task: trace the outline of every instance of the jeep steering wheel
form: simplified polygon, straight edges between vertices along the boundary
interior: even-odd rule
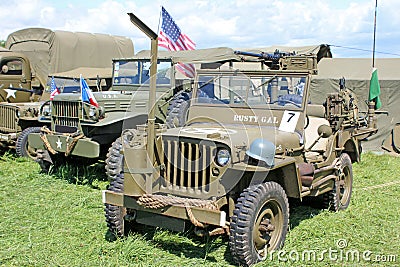
[[[285,99],[279,99],[277,100],[276,100],[272,102],[269,103],[272,104],[276,104],[274,103],[284,102],[284,105],[289,104],[295,105],[297,107],[301,108],[301,104]]]

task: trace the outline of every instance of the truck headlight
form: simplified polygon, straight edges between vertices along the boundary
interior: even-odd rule
[[[105,112],[104,108],[100,106],[100,107],[97,108],[97,107],[90,105],[88,109],[86,109],[87,115],[91,120],[97,121],[102,118],[104,118]]]
[[[50,102],[43,104],[41,108],[40,115],[44,117],[48,117],[51,116],[51,107]]]
[[[96,107],[94,106],[90,106],[88,114],[90,118],[95,119],[96,119],[97,116],[96,116],[98,112],[97,111]]]
[[[221,149],[217,152],[216,161],[217,159],[217,164],[221,166],[221,167],[225,166],[230,162],[231,158],[231,156],[228,150],[226,149]]]

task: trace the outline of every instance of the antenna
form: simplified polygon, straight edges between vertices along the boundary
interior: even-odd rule
[[[375,66],[375,52],[376,36],[376,26],[377,10],[377,4],[378,0],[376,0],[375,6],[374,23],[374,27],[373,44],[373,53],[372,64],[372,68],[376,67]]]

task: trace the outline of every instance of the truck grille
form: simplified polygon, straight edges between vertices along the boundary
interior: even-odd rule
[[[0,112],[1,116],[0,125],[0,129],[2,132],[6,132],[8,133],[13,132],[17,132],[18,128],[18,122],[17,113],[18,107],[7,105],[0,105]]]
[[[216,150],[215,144],[211,144],[207,142],[203,142],[191,140],[180,141],[178,140],[164,140],[164,162],[166,166],[165,178],[168,182],[168,185],[181,190],[193,189],[194,191],[209,192],[210,188],[210,183],[211,169],[210,165],[215,156]]]
[[[53,122],[55,126],[55,127],[60,126],[76,127],[77,128],[79,124],[80,108],[80,102],[55,101],[54,100],[52,104],[53,106],[53,112],[52,110],[53,118]]]

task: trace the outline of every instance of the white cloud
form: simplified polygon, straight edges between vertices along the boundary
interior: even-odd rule
[[[10,32],[23,28],[37,26],[63,30],[95,32],[129,36],[133,39],[137,51],[149,48],[149,43],[146,37],[130,23],[127,12],[133,12],[154,30],[156,31],[159,25],[160,5],[164,6],[184,32],[196,42],[198,48],[217,46],[246,47],[254,47],[267,46],[275,44],[286,45],[304,45],[324,43],[353,47],[368,50],[372,48],[374,1],[351,0],[347,1],[325,0],[307,0],[303,1],[287,0],[262,0],[236,1],[208,0],[186,1],[175,0],[139,1],[125,1],[113,0],[81,2],[77,1],[60,6],[55,2],[47,0],[19,0],[0,3],[0,16],[7,19],[0,30],[0,39],[5,39]],[[396,15],[400,7],[400,1],[396,0],[379,1],[377,28],[377,50],[400,54],[399,39],[400,16]],[[371,56],[366,52],[358,52],[354,50],[334,48],[334,56]]]

